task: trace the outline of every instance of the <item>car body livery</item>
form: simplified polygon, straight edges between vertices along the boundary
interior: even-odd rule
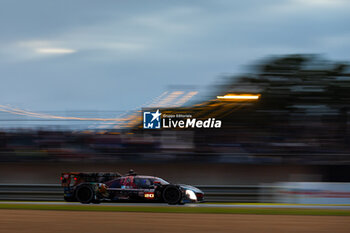
[[[118,201],[141,202],[161,202],[171,204],[181,204],[198,202],[202,202],[204,199],[204,193],[197,188],[189,185],[177,184],[171,184],[164,180],[158,177],[150,176],[138,175],[131,170],[129,173],[123,176],[118,173],[80,173],[78,172],[62,173],[61,179],[64,190],[64,199],[67,201],[78,201],[82,203],[99,203],[102,201]]]

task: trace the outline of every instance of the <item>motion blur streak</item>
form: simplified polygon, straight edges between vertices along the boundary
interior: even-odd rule
[[[182,91],[175,91],[171,93],[165,98],[163,100],[159,102],[159,107],[172,106],[173,106],[172,102],[177,98],[185,92]]]
[[[191,91],[186,93],[185,91],[176,91],[172,92],[168,95],[169,91],[166,91],[159,96],[155,98],[154,99],[150,104],[146,105],[143,106],[148,107],[167,107],[164,105],[168,104],[169,106],[176,107],[180,107],[184,105],[186,103],[194,96],[198,94],[198,92],[196,91]],[[126,119],[122,122],[117,122],[113,128],[117,129],[135,127],[142,120],[141,117],[141,111],[135,111],[134,113],[125,118]],[[173,103],[173,102],[177,100],[177,102]]]
[[[49,119],[75,120],[86,121],[108,121],[129,122],[126,126],[134,125],[135,119],[139,121],[138,111],[135,113],[123,118],[97,118],[75,117],[69,117],[47,114],[32,112],[24,110],[3,105],[0,105],[0,111],[9,113],[17,115],[29,116],[29,117]],[[181,91],[174,91],[168,95],[167,91],[150,101],[150,103],[146,105],[147,107],[156,106],[164,106],[169,103],[172,106],[181,106],[188,101],[195,95],[199,92],[190,92],[186,94],[179,100],[175,104],[171,104],[171,103],[185,92]],[[119,128],[118,124],[115,128]]]
[[[158,107],[163,116],[189,115],[199,120],[214,118],[222,121],[222,128],[209,130],[198,129],[171,129],[143,130],[141,108],[117,115],[117,111],[105,112],[91,111],[65,117],[64,113],[43,114],[0,105],[0,183],[56,183],[58,175],[64,170],[107,171],[135,169],[141,172],[167,177],[171,181],[201,185],[254,185],[246,188],[251,201],[258,202],[271,201],[271,198],[260,200],[255,187],[284,187],[276,193],[281,193],[281,202],[294,202],[298,201],[330,203],[350,203],[350,198],[340,197],[339,193],[345,194],[350,191],[349,157],[350,153],[350,66],[344,62],[324,60],[317,56],[303,55],[288,55],[279,57],[272,57],[253,66],[248,74],[226,77],[210,87],[210,92],[204,93],[203,98],[192,104],[178,107],[197,93],[197,91],[177,87],[162,93],[142,106]],[[86,128],[86,124],[92,125],[90,121],[82,122],[77,120],[98,120],[94,127]],[[341,186],[327,184],[327,182],[344,182]],[[271,196],[276,192],[268,188],[267,193]],[[238,201],[247,201],[245,196],[240,196]],[[292,195],[297,198],[284,198]],[[298,184],[282,182],[300,182]],[[311,188],[310,182],[315,182]]]
[[[8,107],[9,106],[0,105],[0,111],[6,112],[18,115],[22,115],[32,117],[43,118],[50,119],[54,119],[73,120],[92,121],[122,121],[126,119],[120,118],[89,118],[73,117],[69,117],[57,116],[48,114],[44,114],[32,112],[27,111],[16,108]]]
[[[217,96],[218,99],[225,99],[242,100],[256,100],[260,98],[260,95],[241,94],[239,95],[232,94],[228,94],[224,96]]]
[[[199,93],[197,91],[193,91],[191,92],[190,92],[186,94],[179,100],[175,103],[175,107],[176,105],[177,107],[181,106],[187,102],[194,96]]]

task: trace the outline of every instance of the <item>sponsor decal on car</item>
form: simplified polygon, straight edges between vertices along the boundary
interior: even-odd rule
[[[153,192],[145,192],[144,195],[145,198],[148,199],[154,199],[154,197],[155,197]]]

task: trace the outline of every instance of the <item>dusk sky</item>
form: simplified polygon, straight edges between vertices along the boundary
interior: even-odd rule
[[[259,0],[237,1],[222,0],[180,1],[149,0],[145,1],[58,1],[38,0],[26,1],[0,0],[0,104],[37,111],[92,110],[128,110],[133,109],[161,94],[170,85],[193,85],[201,87],[209,86],[216,83],[222,75],[245,73],[246,67],[268,56],[295,53],[313,53],[322,54],[325,58],[343,61],[350,61],[350,1],[344,0]]]

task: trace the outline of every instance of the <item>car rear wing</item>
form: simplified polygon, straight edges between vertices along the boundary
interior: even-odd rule
[[[84,182],[96,182],[100,183],[115,179],[122,176],[121,175],[121,174],[117,172],[96,173],[88,172],[66,172],[62,173],[60,178],[62,187],[74,186]]]

